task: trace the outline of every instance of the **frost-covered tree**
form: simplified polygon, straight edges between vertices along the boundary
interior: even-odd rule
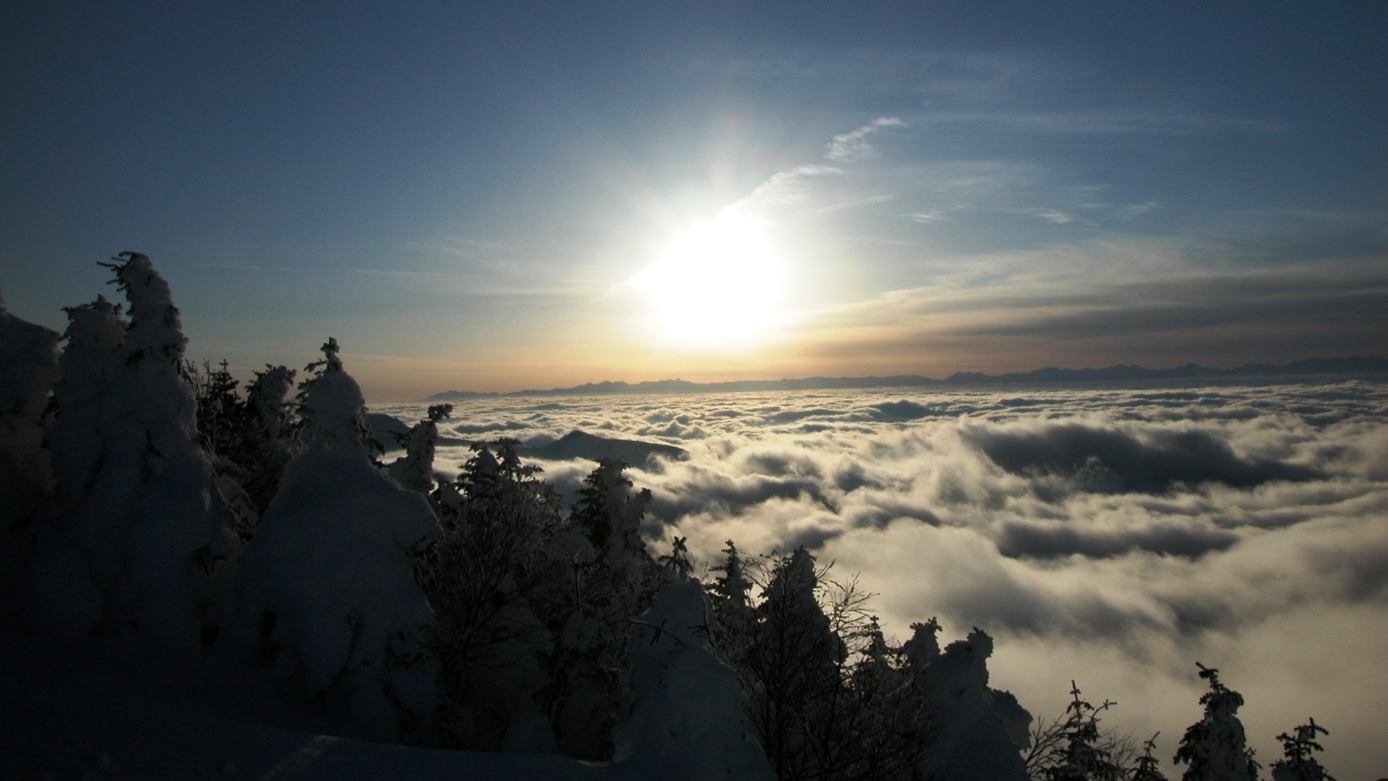
[[[291,435],[295,422],[291,406],[288,401],[289,393],[294,387],[295,369],[267,364],[265,369],[254,372],[254,378],[247,388],[245,406],[251,420],[241,452],[245,453],[247,459],[240,464],[240,483],[262,513],[270,504],[278,490],[281,477],[295,450]]]
[[[427,496],[435,487],[433,464],[438,433],[438,422],[450,416],[452,409],[451,403],[428,406],[426,419],[415,425],[400,443],[405,448],[405,454],[389,465],[389,472],[402,486]]]
[[[1205,710],[1202,719],[1189,727],[1181,740],[1174,758],[1175,763],[1189,765],[1182,777],[1183,781],[1256,781],[1259,767],[1252,750],[1247,748],[1244,728],[1237,716],[1237,711],[1245,702],[1238,692],[1228,689],[1219,679],[1217,669],[1207,668],[1197,663],[1200,670],[1199,676],[1209,682],[1209,690],[1199,699]]]
[[[553,489],[538,478],[539,468],[519,463],[513,439],[477,446],[455,482],[441,485],[433,496],[442,523],[439,537],[416,558],[417,575],[435,610],[435,623],[426,636],[439,665],[440,679],[450,715],[445,726],[447,742],[461,747],[496,750],[509,742],[512,747],[537,749],[555,743],[546,721],[542,730],[533,716],[541,711],[536,695],[548,684],[541,658],[553,648],[552,634],[536,614],[537,602],[564,575],[547,548],[561,527],[561,504]],[[521,729],[531,736],[526,742],[519,739]]]
[[[0,297],[0,619],[13,619],[20,609],[17,598],[22,592],[32,534],[29,526],[40,505],[53,488],[53,476],[48,451],[42,444],[49,428],[45,413],[59,370],[58,332],[22,320],[8,312]]]
[[[634,705],[631,714],[614,729],[616,770],[625,777],[699,780],[718,779],[769,781],[776,778],[759,744],[747,733],[746,702],[736,673],[713,653],[709,643],[709,605],[700,583],[679,574],[661,590],[650,609],[643,614],[629,640]]]
[[[732,540],[728,540],[723,551],[725,559],[723,564],[712,567],[712,571],[721,573],[707,587],[713,612],[716,618],[714,643],[726,657],[732,658],[741,654],[739,644],[750,638],[750,629],[752,621],[751,592],[754,584],[748,575],[743,557]]]
[[[849,653],[842,639],[835,634],[817,596],[821,578],[812,555],[802,547],[772,563],[759,604],[755,605],[750,635],[734,663],[744,675],[750,703],[751,723],[779,779],[823,777],[822,759],[830,754],[825,744],[837,743],[830,735],[835,728],[834,709],[845,692],[840,674]]]
[[[611,730],[631,709],[630,664],[627,647],[634,620],[648,609],[665,576],[639,533],[650,496],[649,490],[633,491],[621,460],[603,460],[586,478],[566,521],[568,533],[556,539],[549,556],[565,563],[563,586],[547,595],[544,616],[553,633],[556,645],[547,658],[551,681],[542,698],[555,725],[560,747],[567,755],[598,759],[612,754]]]
[[[217,369],[205,362],[201,368],[189,363],[188,373],[195,390],[198,426],[202,444],[213,460],[219,488],[236,518],[235,531],[241,543],[248,540],[277,490],[280,477],[292,453],[292,442],[281,434],[290,417],[284,406],[285,395],[292,386],[293,371],[283,367],[270,367],[257,373],[244,401],[237,391],[238,385],[224,361]],[[278,394],[278,398],[267,398],[267,391]]]
[[[364,401],[358,383],[344,370],[337,343],[331,339],[323,347],[325,357],[301,391],[303,450],[288,463],[278,492],[241,556],[237,609],[238,639],[290,689],[350,715],[360,729],[381,739],[427,740],[439,698],[420,634],[434,619],[424,593],[415,581],[411,557],[438,533],[436,519],[425,498],[401,487],[375,467],[363,438]]]
[[[1009,693],[991,689],[987,685],[989,678],[986,662],[993,650],[993,638],[976,628],[965,639],[951,643],[936,657],[925,660],[931,641],[913,638],[912,649],[924,663],[912,659],[919,670],[918,684],[929,706],[934,728],[934,738],[919,768],[920,778],[944,781],[1026,781],[1027,773],[1019,750],[1025,747],[1026,729],[1032,718]],[[932,622],[918,626],[917,632],[932,633],[939,625]]]
[[[191,645],[209,637],[216,600],[207,587],[209,570],[225,554],[230,516],[215,479],[211,462],[199,444],[193,391],[184,372],[185,339],[169,288],[145,255],[124,252],[108,265],[130,305],[130,320],[122,319],[119,308],[100,298],[92,304],[69,309],[68,344],[60,361],[62,378],[53,388],[58,412],[50,437],[58,495],[36,524],[36,546],[30,571],[38,625],[61,633],[82,634],[92,630],[137,627]]]
[[[1308,718],[1308,722],[1295,728],[1292,734],[1282,733],[1276,737],[1283,744],[1284,758],[1274,762],[1271,767],[1272,781],[1335,781],[1315,757],[1315,753],[1325,750],[1317,741],[1317,734],[1329,735],[1328,729],[1315,723],[1314,718]]]
[[[841,776],[847,778],[876,779],[910,778],[927,750],[931,737],[928,707],[915,685],[908,658],[903,650],[887,642],[874,615],[862,630],[851,634],[850,643],[857,651],[848,671],[848,698],[841,717],[852,739],[845,752]]]

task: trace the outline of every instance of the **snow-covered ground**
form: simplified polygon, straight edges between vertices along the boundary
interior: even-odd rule
[[[619,767],[589,764],[557,756],[466,752],[404,747],[356,739],[322,719],[290,707],[268,682],[238,663],[189,651],[163,647],[133,636],[72,640],[41,639],[7,630],[0,637],[0,779],[38,779],[173,781],[256,779],[260,781],[382,781],[386,779],[537,779],[556,780],[631,777]]]

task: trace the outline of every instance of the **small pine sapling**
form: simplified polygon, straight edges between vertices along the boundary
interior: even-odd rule
[[[1136,759],[1129,781],[1168,781],[1160,769],[1160,762],[1154,755],[1157,736],[1161,733],[1157,732],[1149,739],[1143,743],[1143,754]]]
[[[1283,744],[1284,758],[1272,763],[1271,770],[1273,781],[1335,781],[1315,757],[1313,753],[1325,750],[1316,740],[1317,733],[1328,735],[1328,730],[1310,718],[1306,724],[1300,725],[1294,729],[1293,734],[1282,733],[1276,737]]]

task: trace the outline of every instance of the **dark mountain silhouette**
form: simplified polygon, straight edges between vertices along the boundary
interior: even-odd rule
[[[1371,375],[1388,374],[1388,358],[1376,356],[1353,356],[1341,358],[1299,360],[1280,366],[1252,362],[1232,369],[1210,368],[1191,363],[1172,368],[1152,369],[1135,365],[1120,365],[1096,369],[1089,368],[1073,369],[1050,367],[1024,372],[995,375],[961,372],[940,380],[918,375],[896,375],[884,377],[813,377],[796,379],[758,380],[700,383],[676,379],[633,383],[610,381],[547,390],[531,389],[502,394],[465,391],[449,391],[433,395],[424,400],[430,402],[463,400],[471,398],[506,396],[570,396],[663,394],[885,388],[894,387],[958,387],[1015,384],[1077,384],[1217,378],[1329,375]]]
[[[643,466],[651,458],[661,456],[674,460],[684,460],[688,453],[679,447],[644,441],[601,437],[575,429],[556,441],[541,446],[521,446],[519,454],[526,457],[554,460],[565,460],[581,458],[597,461],[604,459],[618,459],[630,465]]]

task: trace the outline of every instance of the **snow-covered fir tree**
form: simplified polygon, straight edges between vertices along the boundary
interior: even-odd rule
[[[539,479],[537,467],[520,464],[512,439],[477,446],[455,482],[442,484],[432,496],[442,524],[438,538],[416,558],[417,575],[435,610],[435,623],[426,636],[438,664],[448,716],[443,725],[445,743],[462,747],[496,750],[506,745],[531,750],[552,749],[556,742],[536,696],[549,683],[541,659],[554,647],[550,632],[536,613],[537,600],[562,577],[561,563],[546,555],[549,544],[561,526],[561,503],[551,487]]]
[[[1315,757],[1315,753],[1324,750],[1317,740],[1317,734],[1329,735],[1329,731],[1321,725],[1316,724],[1313,718],[1308,718],[1307,723],[1296,727],[1291,734],[1283,733],[1276,737],[1283,745],[1284,757],[1274,762],[1271,767],[1272,781],[1335,781]]]
[[[755,605],[750,635],[734,663],[743,675],[748,692],[752,727],[780,779],[822,777],[826,774],[825,760],[833,761],[829,747],[838,743],[834,711],[843,694],[841,667],[846,663],[848,650],[841,638],[835,634],[817,596],[820,580],[813,557],[803,546],[772,564],[759,604]]]
[[[403,486],[426,496],[435,489],[433,467],[436,442],[438,438],[438,422],[450,416],[452,409],[451,403],[428,406],[426,418],[411,428],[410,433],[399,443],[405,448],[405,454],[389,465],[389,473]]]
[[[1181,740],[1173,762],[1188,765],[1182,777],[1183,781],[1256,781],[1259,767],[1252,752],[1246,745],[1244,728],[1236,713],[1245,702],[1238,692],[1229,689],[1219,680],[1218,669],[1207,668],[1197,663],[1200,677],[1208,681],[1210,689],[1199,699],[1205,710],[1202,719],[1189,727]]]
[[[265,369],[256,371],[246,393],[245,406],[251,422],[243,438],[242,452],[247,457],[239,464],[241,485],[263,514],[278,490],[280,479],[297,446],[291,436],[294,426],[294,418],[289,400],[297,372],[284,366],[267,365]]]
[[[642,615],[628,643],[632,667],[633,710],[614,730],[614,755],[620,775],[636,779],[656,778],[695,781],[714,779],[770,781],[776,777],[761,747],[748,732],[746,703],[736,672],[716,656],[710,647],[710,607],[702,586],[686,574],[672,573],[673,580],[662,588],[650,609]]]
[[[122,319],[119,308],[100,298],[92,304],[69,309],[68,344],[60,361],[62,378],[53,388],[58,412],[50,438],[58,494],[35,525],[36,543],[31,569],[36,621],[48,630],[71,634],[139,627],[191,646],[207,639],[215,621],[215,595],[208,593],[207,578],[215,562],[224,556],[231,517],[216,483],[211,462],[199,444],[193,390],[184,373],[185,339],[169,288],[144,254],[122,253],[109,267],[130,305],[130,321]]]
[[[288,464],[278,492],[241,557],[236,626],[239,641],[291,691],[327,702],[332,709],[347,713],[363,732],[385,739],[428,740],[439,699],[420,633],[434,618],[423,592],[416,583],[410,556],[438,534],[436,519],[425,498],[403,488],[374,465],[363,437],[364,402],[359,386],[344,369],[336,341],[330,339],[323,349],[325,357],[301,390],[303,450]]]
[[[989,688],[986,662],[993,652],[993,639],[976,627],[965,639],[951,643],[936,658],[924,660],[931,643],[923,638],[913,638],[912,649],[917,655],[912,664],[919,670],[917,681],[929,706],[935,732],[934,739],[919,768],[920,777],[927,780],[950,781],[1027,781],[1025,764],[1020,754],[1031,717],[1010,694]],[[933,622],[917,625],[917,632],[932,633],[939,625]]]
[[[723,551],[725,559],[723,564],[712,567],[712,571],[721,573],[707,587],[713,612],[716,618],[714,643],[727,658],[734,658],[741,654],[738,644],[749,639],[752,620],[751,591],[754,584],[748,575],[743,557],[732,540],[728,540]]]
[[[548,595],[545,615],[556,642],[548,660],[551,680],[543,699],[554,722],[561,750],[572,756],[596,758],[612,754],[611,730],[631,708],[630,663],[627,648],[633,621],[647,610],[665,577],[640,534],[646,506],[651,498],[649,490],[633,491],[622,461],[606,458],[587,476],[567,519],[567,533],[556,539],[550,557],[565,562],[564,587]]]
[[[854,638],[858,652],[848,671],[848,702],[844,711],[845,726],[854,739],[845,777],[881,779],[910,778],[928,748],[931,736],[928,705],[915,686],[908,659],[904,651],[888,644],[874,615]]]

